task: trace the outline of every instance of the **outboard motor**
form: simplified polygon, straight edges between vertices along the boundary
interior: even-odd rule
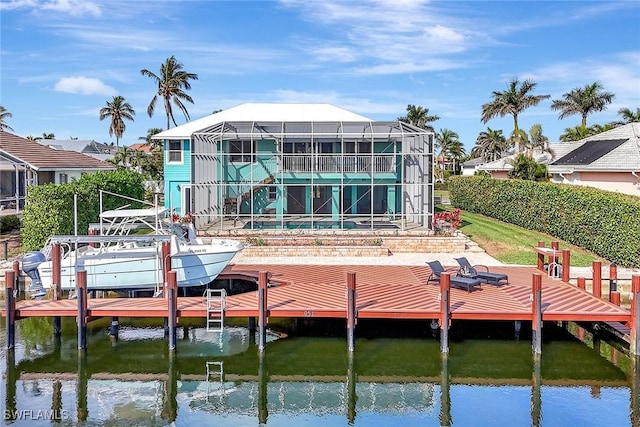
[[[22,270],[27,276],[31,278],[31,284],[28,291],[31,295],[31,298],[40,298],[47,294],[43,285],[37,268],[42,262],[46,261],[45,255],[39,251],[32,251],[24,254],[22,261]]]

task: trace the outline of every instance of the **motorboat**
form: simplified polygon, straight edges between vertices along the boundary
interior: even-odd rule
[[[29,291],[33,297],[43,296],[53,285],[53,246],[60,243],[61,285],[62,290],[72,290],[76,288],[76,272],[87,271],[87,290],[152,290],[161,291],[163,283],[162,242],[170,243],[170,269],[176,272],[178,287],[203,286],[214,280],[244,246],[240,241],[214,238],[206,242],[197,236],[192,222],[182,222],[168,216],[168,209],[156,207],[142,209],[118,209],[101,212],[97,235],[79,236],[54,236],[49,239],[42,250],[29,252],[24,255],[22,270],[33,280]]]

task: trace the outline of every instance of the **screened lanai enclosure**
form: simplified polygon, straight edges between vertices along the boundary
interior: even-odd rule
[[[180,187],[180,203],[173,206],[183,213],[191,212],[199,228],[208,224],[215,229],[339,229],[346,230],[403,229],[415,227],[431,227],[433,211],[433,133],[402,122],[255,122],[221,122],[209,128],[192,134],[190,142],[191,183]],[[173,141],[169,141],[169,156]]]

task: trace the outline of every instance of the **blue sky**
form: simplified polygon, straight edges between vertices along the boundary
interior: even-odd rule
[[[480,120],[482,104],[489,102],[493,91],[504,91],[510,78],[531,79],[538,84],[535,94],[549,94],[552,98],[524,112],[518,120],[525,131],[538,122],[552,142],[567,128],[580,124],[578,115],[559,120],[558,114],[549,108],[552,100],[573,89],[598,81],[617,97],[606,111],[588,117],[588,125],[616,120],[619,108],[640,108],[640,1],[517,2],[380,0],[376,1],[291,0],[273,1],[189,1],[1,0],[1,104],[14,116],[6,121],[20,136],[54,133],[59,140],[71,137],[115,143],[108,134],[109,122],[98,120],[98,111],[115,95],[123,95],[136,111],[135,122],[127,122],[122,144],[133,144],[151,128],[166,126],[163,104],[158,104],[152,119],[145,112],[156,89],[152,80],[139,73],[144,67],[158,74],[161,63],[173,54],[187,71],[200,75],[189,93],[196,103],[187,105],[192,120],[244,102],[327,102],[377,120],[392,120],[405,114],[407,104],[422,105],[441,118],[433,124],[436,130],[446,128],[457,132],[468,151],[475,143],[478,133],[489,128],[512,132],[512,117],[494,119],[483,125]],[[186,121],[178,110],[176,119],[180,125]]]

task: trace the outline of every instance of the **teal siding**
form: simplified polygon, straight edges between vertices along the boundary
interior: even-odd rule
[[[181,186],[191,184],[191,159],[190,144],[189,140],[182,140],[182,163],[168,163],[168,154],[167,147],[168,143],[165,141],[164,183],[165,205],[167,209],[173,208],[178,215],[183,215],[181,207]]]

